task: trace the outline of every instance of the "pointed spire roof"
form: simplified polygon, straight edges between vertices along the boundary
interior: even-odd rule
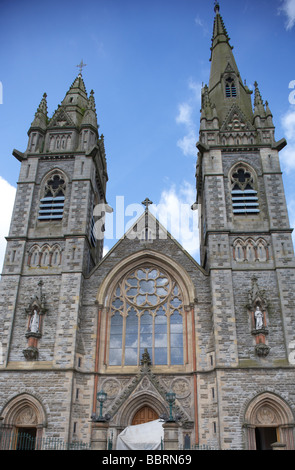
[[[45,130],[47,125],[48,120],[47,113],[47,97],[46,93],[44,93],[41,101],[38,107],[33,121],[31,125],[30,129],[35,128],[40,128],[44,130]]]
[[[229,46],[233,49],[233,47],[231,47],[229,43],[230,39],[227,32],[222,16],[220,14],[220,7],[218,2],[215,2],[215,5],[214,10],[216,15],[214,21],[213,31],[212,42],[212,50],[217,44],[217,42],[223,41],[227,42]]]
[[[66,112],[70,117],[73,122],[77,125],[80,125],[84,112],[88,105],[88,99],[86,89],[81,73],[75,78],[75,79],[70,87],[63,100],[61,105]]]
[[[234,49],[230,44],[230,39],[224,24],[223,18],[220,14],[220,7],[218,2],[216,2],[214,7],[215,15],[213,28],[213,32],[211,50],[211,55],[210,59],[211,63],[211,69],[209,85],[209,89],[211,89],[217,84],[219,80],[221,75],[225,72],[226,68],[229,68],[237,74],[240,74],[232,51]]]
[[[246,118],[252,122],[253,116],[252,104],[250,96],[252,92],[243,83],[233,52],[233,48],[230,43],[230,38],[227,31],[222,17],[220,13],[220,6],[217,0],[214,7],[215,14],[211,50],[211,67],[208,91],[213,108],[215,106],[220,125],[224,122],[229,111],[234,103],[238,105]],[[229,96],[226,95],[226,80],[230,78],[230,83],[233,87],[234,93]]]

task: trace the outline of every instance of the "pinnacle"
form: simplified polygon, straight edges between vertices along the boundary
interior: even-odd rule
[[[258,82],[257,84],[256,80],[254,84],[255,88],[254,105],[255,109],[261,111],[263,110],[264,112],[264,106],[262,98],[260,91],[258,87]]]
[[[47,115],[47,102],[46,97],[47,99],[47,95],[48,94],[44,93],[41,101],[37,110],[37,113],[41,112],[42,113],[46,115]]]
[[[46,101],[47,95],[48,94],[44,93],[40,103],[35,114],[34,119],[31,125],[31,129],[33,127],[37,127],[45,129],[47,124],[47,99]]]

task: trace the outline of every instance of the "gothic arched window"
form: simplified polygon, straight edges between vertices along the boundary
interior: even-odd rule
[[[231,177],[231,189],[233,212],[234,214],[239,215],[255,214],[259,213],[259,209],[258,194],[255,188],[254,177],[250,170],[244,166],[240,165],[233,170]]]
[[[184,363],[183,352],[183,300],[181,291],[176,281],[167,273],[155,266],[142,266],[130,272],[119,281],[115,289],[111,303],[110,318],[109,366],[139,366],[143,352],[147,349],[153,365],[180,365]]]
[[[225,85],[225,89],[226,97],[228,98],[235,97],[237,96],[237,92],[235,82],[233,78],[230,77],[226,79]]]
[[[63,215],[65,197],[65,193],[66,187],[65,181],[62,175],[58,173],[54,173],[46,182],[44,192],[44,196],[40,201],[40,205],[38,219],[41,220],[58,220],[62,219]]]

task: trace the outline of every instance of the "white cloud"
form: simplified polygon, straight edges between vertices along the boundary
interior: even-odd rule
[[[196,157],[197,153],[196,149],[197,135],[197,128],[195,123],[198,122],[199,117],[197,113],[199,113],[201,94],[201,84],[197,83],[190,79],[188,85],[190,95],[186,101],[178,105],[178,114],[176,117],[176,123],[185,127],[185,136],[177,141],[177,145],[185,156],[192,156]]]
[[[207,35],[208,33],[208,28],[206,24],[200,17],[201,16],[196,16],[195,19],[195,23],[197,27],[202,29],[204,35]]]
[[[5,238],[8,234],[9,230],[12,213],[16,191],[16,189],[0,176],[0,199],[2,202],[5,201],[5,203],[2,203],[1,209],[0,226],[0,273],[2,270],[3,265],[6,247],[6,242]]]
[[[179,113],[177,117],[176,118],[176,122],[180,124],[190,125],[192,121],[192,110],[193,112],[192,106],[187,103],[183,103],[179,105]]]
[[[288,172],[295,169],[295,107],[291,108],[282,116],[281,121],[282,127],[288,143],[287,147],[281,152],[280,157],[285,170]]]
[[[188,129],[188,131],[186,135],[181,139],[177,140],[177,145],[181,150],[185,156],[192,156],[196,157],[197,153],[196,148],[196,141],[197,143],[196,133],[194,129]]]
[[[150,206],[150,211],[156,216],[159,221],[184,248],[192,256],[197,259],[199,255],[199,242],[198,219],[198,212],[190,210],[192,205],[196,199],[196,189],[189,183],[185,181],[179,188],[174,183],[167,189],[162,191],[160,198],[159,204]]]
[[[286,16],[287,17],[286,24],[286,29],[290,31],[293,27],[295,23],[295,0],[282,0],[282,4],[279,9],[279,12],[283,12]]]

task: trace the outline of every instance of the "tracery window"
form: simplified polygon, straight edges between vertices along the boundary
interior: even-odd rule
[[[254,184],[254,178],[250,171],[242,166],[238,166],[232,174],[231,179],[231,183],[232,191],[231,189],[233,212],[235,214],[243,215],[250,214],[255,214],[259,213],[259,209],[258,194],[256,190]]]
[[[183,364],[183,301],[181,291],[176,281],[163,270],[153,266],[144,266],[136,269],[124,276],[117,285],[111,302],[110,321],[109,365],[126,366],[139,365],[144,349],[148,350],[153,365],[178,365]]]
[[[57,220],[62,219],[63,215],[65,196],[66,184],[61,174],[57,173],[51,176],[47,181],[45,185],[44,196],[40,201],[40,205],[38,219],[41,220]]]

